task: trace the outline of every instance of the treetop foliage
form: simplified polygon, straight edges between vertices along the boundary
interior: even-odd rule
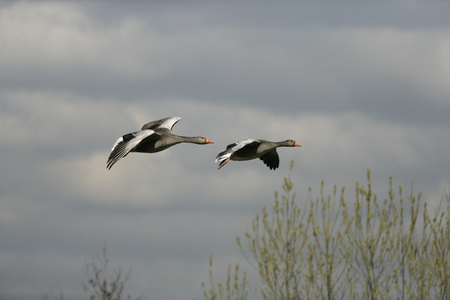
[[[226,285],[214,283],[212,273],[212,256],[210,260],[210,289],[203,283],[204,296],[206,300],[227,299],[249,299],[250,289],[254,298],[267,300],[332,299],[450,299],[450,201],[448,192],[443,195],[440,210],[433,215],[429,213],[426,203],[421,202],[421,193],[404,196],[402,186],[395,190],[390,176],[386,199],[380,201],[372,187],[370,170],[367,170],[367,181],[365,185],[356,182],[354,199],[349,200],[344,187],[339,190],[335,184],[332,194],[325,195],[322,180],[319,196],[314,198],[310,187],[305,199],[298,206],[290,174],[284,180],[281,193],[275,192],[275,200],[271,209],[262,208],[262,213],[253,219],[251,230],[244,233],[243,238],[237,236],[237,243],[246,259],[258,274],[259,282],[251,289],[246,272],[239,274],[239,264],[235,266],[234,277],[231,264],[228,270],[228,280]]]

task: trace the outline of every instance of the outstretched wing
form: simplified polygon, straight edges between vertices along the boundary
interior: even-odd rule
[[[274,170],[278,168],[279,166],[279,157],[277,151],[276,153],[276,149],[274,149],[270,151],[261,156],[260,158],[269,168]]]
[[[140,143],[146,138],[152,135],[160,135],[152,130],[144,130],[127,134],[117,139],[112,149],[109,157],[107,163],[107,169],[109,169],[120,159],[124,157]]]
[[[218,169],[219,169],[223,166],[229,161],[232,154],[239,150],[243,149],[244,147],[256,142],[256,143],[260,143],[258,141],[251,139],[246,139],[248,140],[239,141],[239,142],[228,145],[226,149],[218,154],[216,158],[215,162],[220,162]]]
[[[151,130],[161,129],[165,128],[164,129],[172,130],[172,128],[180,119],[181,121],[181,117],[168,117],[163,119],[152,121],[144,125],[143,124],[142,130],[150,129]]]

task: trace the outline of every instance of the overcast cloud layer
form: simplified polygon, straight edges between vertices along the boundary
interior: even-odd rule
[[[288,175],[290,160],[296,160],[292,175],[299,203],[305,200],[309,185],[316,194],[323,178],[330,193],[334,184],[345,185],[351,201],[355,181],[365,182],[366,168],[371,168],[375,189],[381,193],[387,187],[389,174],[394,176],[394,183],[421,192],[433,212],[450,182],[450,5],[439,1],[405,1],[361,4],[353,2],[330,3],[325,1],[290,3],[249,2],[213,3],[200,2],[183,3],[158,1],[100,2],[38,2],[7,1],[0,3],[0,299],[56,299],[61,292],[65,299],[87,299],[82,288],[84,263],[100,253],[105,242],[111,255],[111,269],[134,267],[125,291],[135,297],[141,293],[149,299],[202,299],[201,282],[208,279],[208,256],[215,254],[215,271],[220,279],[225,273],[227,263],[243,262],[234,238],[250,228],[251,221],[264,205],[272,206],[274,190],[280,190],[283,177]],[[106,161],[114,141],[123,134],[138,130],[144,123],[167,116],[179,116],[183,118],[174,128],[173,133],[189,136],[203,135],[215,141],[213,145],[180,145],[158,154],[130,154],[107,172]],[[262,138],[273,140],[296,139],[303,147],[279,149],[281,163],[278,171],[270,171],[261,161],[231,162],[218,172],[214,158],[227,144],[246,138]]]

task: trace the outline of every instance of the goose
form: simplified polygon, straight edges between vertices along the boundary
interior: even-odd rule
[[[293,140],[288,140],[277,142],[272,142],[261,139],[247,139],[228,145],[226,149],[217,155],[215,162],[220,162],[218,168],[219,169],[225,165],[229,160],[240,161],[244,161],[259,158],[271,169],[276,170],[279,166],[279,157],[276,151],[276,147],[300,147],[300,144]]]
[[[141,130],[123,135],[122,137],[118,138],[113,146],[107,162],[107,169],[109,169],[120,159],[124,157],[130,152],[153,153],[161,151],[180,143],[211,144],[213,141],[205,137],[200,136],[196,137],[188,137],[175,135],[171,132],[172,128],[181,118],[179,117],[168,117],[163,119],[152,121],[143,125]]]

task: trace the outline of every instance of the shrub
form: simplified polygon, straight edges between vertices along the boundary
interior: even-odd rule
[[[290,175],[284,179],[281,196],[275,191],[275,200],[270,213],[264,206],[261,214],[253,218],[251,231],[245,232],[243,238],[237,236],[237,243],[246,259],[259,275],[259,282],[253,290],[255,298],[267,300],[322,299],[450,299],[450,201],[448,192],[443,195],[439,211],[432,215],[427,211],[427,204],[421,202],[421,195],[412,193],[405,197],[401,185],[395,193],[390,176],[387,198],[380,202],[372,187],[371,177],[368,169],[366,186],[356,182],[354,201],[346,200],[344,186],[339,192],[335,184],[332,194],[325,195],[322,180],[319,197],[313,199],[311,187],[301,207],[297,204]],[[216,288],[212,276],[212,256],[210,262],[210,289],[202,282],[205,299],[247,299],[250,287],[246,272],[240,280],[237,264],[235,268],[234,284],[230,286],[231,266],[228,270],[228,280],[226,285],[218,283]]]
[[[85,273],[88,278],[87,283],[83,283],[83,287],[85,292],[90,295],[89,300],[121,300],[124,293],[124,287],[129,278],[131,273],[131,269],[124,274],[121,268],[113,272],[113,276],[108,272],[109,256],[105,245],[103,248],[102,255],[94,259],[89,263],[85,263]],[[126,299],[130,300],[132,296],[128,295]],[[141,300],[142,296],[135,299]]]

